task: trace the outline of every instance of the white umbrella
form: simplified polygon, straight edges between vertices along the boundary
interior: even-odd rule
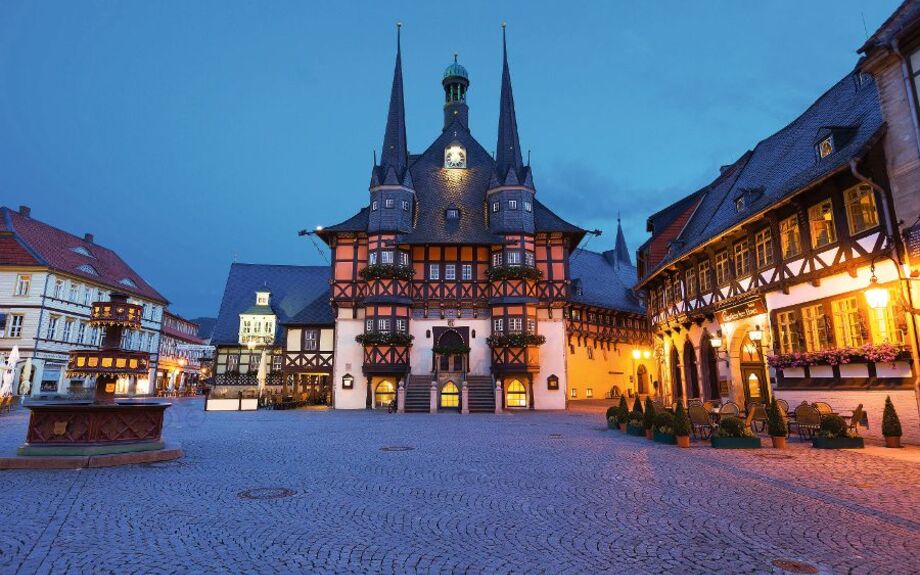
[[[259,395],[261,395],[266,383],[268,365],[267,367],[267,355],[265,350],[263,350],[260,358],[260,362],[257,374],[258,387]]]
[[[0,395],[6,396],[12,394],[12,385],[15,372],[15,367],[20,358],[20,354],[18,346],[14,346],[7,360],[6,367],[3,373],[2,384],[0,387]]]
[[[32,361],[31,357],[26,359],[25,365],[21,374],[19,390],[20,395],[28,395],[31,390],[31,384],[30,380],[32,371]]]

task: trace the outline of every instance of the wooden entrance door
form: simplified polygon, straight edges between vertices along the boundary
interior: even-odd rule
[[[768,400],[768,391],[766,383],[765,369],[761,366],[742,366],[742,384],[744,389],[745,399],[747,404],[754,403],[766,403]]]

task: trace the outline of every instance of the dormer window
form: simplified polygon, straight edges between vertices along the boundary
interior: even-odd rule
[[[385,198],[385,208],[392,209],[395,205],[395,200],[391,198],[387,198],[386,200]]]
[[[92,253],[86,248],[82,246],[78,246],[71,248],[71,252],[72,251],[78,254],[89,257],[94,257]]]
[[[517,200],[513,199],[512,199],[508,201],[508,203],[509,209],[513,210],[517,210],[518,204]]]
[[[745,209],[745,199],[744,197],[740,197],[735,200],[735,205],[736,211],[740,213],[741,212]]]
[[[83,264],[75,268],[79,271],[88,274],[92,275],[97,276],[99,275],[98,271],[92,266],[88,264]]]
[[[444,154],[444,168],[449,169],[462,169],[467,167],[467,160],[466,151],[464,147],[458,143],[454,143],[447,147]]]
[[[823,140],[818,144],[818,151],[819,157],[823,159],[829,155],[834,152],[834,144],[833,137],[829,136]]]
[[[459,209],[455,208],[448,208],[446,211],[446,219],[451,220],[458,220],[460,217],[460,213]]]
[[[492,203],[492,212],[495,213],[499,212],[500,208],[500,202],[496,201]]]
[[[378,201],[374,200],[373,202],[372,200],[371,209],[372,211],[376,211],[378,208]]]
[[[532,212],[532,203],[528,201],[524,201],[524,208],[526,212]]]
[[[401,204],[402,208],[403,211],[407,211],[408,212],[410,208],[410,204],[408,200],[402,200]]]
[[[265,306],[269,305],[270,292],[265,291],[256,292],[256,304],[260,306]]]
[[[124,278],[118,281],[123,285],[136,288],[137,284],[130,278]]]

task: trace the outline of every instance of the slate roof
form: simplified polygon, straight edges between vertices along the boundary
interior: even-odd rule
[[[271,291],[270,305],[277,318],[276,329],[276,342],[280,341],[283,325],[297,324],[308,318],[310,323],[321,325],[332,325],[334,321],[332,309],[329,303],[329,290],[330,268],[326,266],[302,266],[250,264],[236,263],[231,266],[211,342],[214,345],[233,345],[238,343],[239,315],[252,306],[255,301],[255,291],[267,288]],[[325,307],[318,305],[320,301],[325,303]]]
[[[722,174],[707,187],[698,207],[678,238],[673,242],[669,253],[647,276],[685,255],[699,246],[756,216],[763,210],[843,169],[848,169],[849,160],[861,156],[883,128],[877,88],[871,76],[853,71],[829,89],[800,116],[779,131],[758,143],[749,155],[742,156],[743,165],[727,174]],[[818,136],[829,127],[847,127],[849,140],[824,159],[819,159],[815,150]],[[736,211],[735,200],[746,191],[755,191],[746,195],[746,207],[740,212]]]
[[[108,286],[114,290],[166,304],[167,300],[149,284],[113,251],[98,244],[76,236],[7,207],[0,207],[0,237],[4,238],[0,256],[0,265],[20,265],[32,263],[84,278],[88,281]],[[27,253],[34,262],[25,262]],[[122,280],[130,280],[134,285],[126,285]],[[79,251],[87,252],[92,255],[84,255]],[[90,269],[95,270],[98,274],[90,273]],[[15,243],[8,238],[14,238]]]
[[[570,302],[641,314],[645,311],[641,301],[632,290],[637,278],[637,271],[636,267],[616,259],[614,249],[601,253],[579,248],[572,253],[569,259],[570,275],[575,286],[579,286],[581,290],[571,289]]]
[[[216,322],[216,318],[208,317],[199,317],[192,320],[193,322],[197,324],[199,328],[197,334],[199,338],[206,341],[210,339],[213,333]]]

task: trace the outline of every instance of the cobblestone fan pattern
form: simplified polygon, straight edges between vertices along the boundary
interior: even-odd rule
[[[398,415],[346,411],[203,412],[198,401],[181,401],[168,413],[167,438],[181,443],[187,457],[175,462],[75,471],[0,471],[0,573],[91,573],[95,574],[222,573],[780,573],[773,560],[801,561],[824,573],[920,573],[920,465],[862,454],[813,450],[797,444],[787,451],[717,451],[704,446],[683,450],[606,430],[600,413],[523,413],[508,415]],[[25,436],[26,412],[0,417],[0,445],[8,454]]]

